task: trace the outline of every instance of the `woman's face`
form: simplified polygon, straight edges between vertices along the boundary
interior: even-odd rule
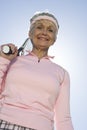
[[[34,23],[30,30],[29,35],[30,38],[32,42],[33,46],[33,48],[42,49],[47,49],[54,43],[56,39],[57,31],[55,24],[49,20],[43,19],[41,20],[39,20]]]

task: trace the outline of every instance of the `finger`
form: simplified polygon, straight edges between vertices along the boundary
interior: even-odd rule
[[[15,44],[10,43],[8,44],[10,47],[13,55],[17,50],[17,46],[13,45]]]

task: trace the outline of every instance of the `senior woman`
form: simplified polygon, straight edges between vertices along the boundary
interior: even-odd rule
[[[54,15],[46,12],[36,14],[30,19],[30,23],[29,38],[33,46],[31,52],[28,54],[20,56],[18,56],[18,51],[17,46],[16,48],[14,44],[6,44],[6,46],[10,46],[11,51],[10,55],[5,53],[4,45],[1,46],[0,55],[0,130],[54,130],[54,125],[56,129],[57,130],[73,130],[73,127],[70,114],[70,86],[69,75],[67,71],[62,67],[52,62],[51,58],[48,54],[49,47],[53,45],[55,42],[57,37],[59,26],[58,22]]]

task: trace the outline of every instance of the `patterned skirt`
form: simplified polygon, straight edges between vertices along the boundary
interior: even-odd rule
[[[13,124],[9,122],[2,120],[0,120],[0,130],[35,130],[35,129],[24,127],[19,125]]]

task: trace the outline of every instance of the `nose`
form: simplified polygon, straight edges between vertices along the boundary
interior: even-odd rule
[[[47,29],[44,28],[42,31],[42,32],[45,36],[47,33]]]

